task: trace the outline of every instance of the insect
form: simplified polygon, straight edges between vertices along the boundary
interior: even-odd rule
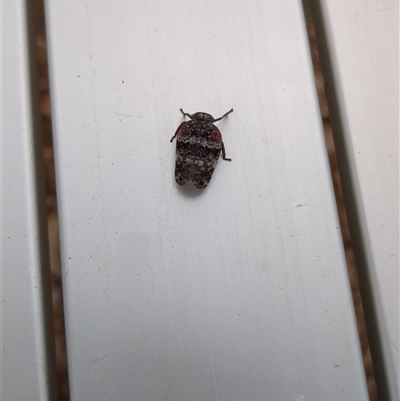
[[[218,160],[221,150],[223,160],[230,161],[232,159],[226,158],[225,149],[221,133],[214,123],[224,118],[234,110],[232,109],[219,118],[215,119],[209,114],[202,112],[198,112],[191,115],[180,109],[183,115],[189,117],[191,121],[182,122],[170,142],[177,136],[175,174],[175,180],[181,187],[191,182],[198,189],[204,189],[209,183]]]

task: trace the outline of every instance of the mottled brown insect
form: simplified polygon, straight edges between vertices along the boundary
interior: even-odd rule
[[[209,183],[221,152],[223,160],[231,161],[231,159],[226,158],[224,145],[220,131],[214,124],[225,117],[234,110],[232,109],[219,118],[215,119],[209,114],[200,112],[191,115],[180,109],[183,115],[189,117],[192,121],[186,121],[181,123],[171,141],[177,136],[175,174],[175,180],[181,187],[191,182],[198,189],[204,189]]]

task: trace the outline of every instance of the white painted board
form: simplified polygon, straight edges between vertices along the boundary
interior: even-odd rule
[[[2,2],[1,25],[2,34],[1,93],[1,354],[1,399],[5,401],[14,400],[22,401],[57,400],[56,392],[54,352],[54,340],[51,322],[51,288],[50,271],[47,248],[47,229],[45,213],[44,171],[39,161],[41,157],[41,138],[38,123],[39,118],[35,88],[37,81],[35,61],[30,53],[34,45],[30,24],[32,15],[29,11],[28,1],[17,0]]]
[[[125,399],[214,400],[366,400],[367,394],[364,373],[314,83],[301,3],[290,1],[257,1],[251,6],[243,1],[158,1],[144,2],[95,0],[62,2],[47,0],[52,105],[53,111],[69,370],[72,400]],[[208,189],[178,188],[174,181],[175,144],[168,142],[183,119],[180,108],[190,113],[203,110],[217,117],[233,107],[236,111],[219,123],[230,162],[219,161]]]
[[[327,55],[330,61],[330,78],[335,89],[335,99],[331,100],[337,103],[338,114],[334,116],[338,121],[333,121],[342,131],[343,150],[339,146],[339,158],[347,161],[349,168],[342,170],[349,178],[344,177],[344,182],[351,181],[353,187],[350,191],[356,210],[350,211],[359,215],[358,232],[354,232],[354,240],[363,243],[370,296],[377,322],[377,333],[369,339],[373,348],[379,340],[382,354],[382,368],[377,364],[374,371],[379,375],[386,370],[388,385],[388,397],[395,401],[399,399],[399,165],[399,55],[398,0],[377,1],[371,0],[360,1],[352,0],[316,1],[320,10],[321,33],[325,36]],[[366,319],[370,319],[372,310],[367,309]],[[327,93],[333,97],[333,90]]]

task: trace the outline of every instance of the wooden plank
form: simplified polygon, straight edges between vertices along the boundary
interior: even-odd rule
[[[301,3],[289,1],[258,1],[251,7],[240,1],[196,1],[110,2],[103,0],[52,2],[47,0],[51,80],[55,135],[65,309],[72,400],[123,399],[193,399],[244,400],[286,399],[365,400],[367,393],[351,297],[315,90]],[[219,124],[231,163],[220,161],[208,188],[203,193],[191,188],[178,188],[173,180],[175,146],[168,141],[183,120],[179,107],[188,112],[203,111],[219,116],[234,106],[235,111]]]
[[[1,222],[2,255],[1,266],[2,271],[1,284],[2,299],[1,318],[1,339],[2,349],[1,396],[2,400],[57,400],[54,352],[54,335],[51,322],[51,283],[47,244],[48,240],[45,210],[44,171],[41,164],[41,133],[38,125],[40,117],[38,110],[36,63],[32,53],[35,45],[31,27],[32,14],[29,9],[29,1],[17,0],[2,3],[2,116],[1,120],[2,140],[2,199]]]
[[[399,400],[399,235],[398,228],[399,212],[398,134],[399,130],[398,29],[398,4],[397,0],[373,1],[340,0],[332,2],[320,0],[312,2],[320,44],[328,97],[345,195],[352,238],[354,243],[361,282],[372,353],[381,399]]]

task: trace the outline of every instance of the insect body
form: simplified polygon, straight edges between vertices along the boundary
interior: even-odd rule
[[[215,119],[209,114],[201,112],[191,115],[180,110],[184,116],[187,116],[192,120],[181,123],[171,141],[177,136],[175,174],[175,180],[181,187],[191,182],[198,189],[203,189],[207,186],[211,179],[212,174],[216,166],[221,150],[223,160],[231,161],[231,159],[226,158],[224,145],[220,131],[214,124],[225,117],[234,110],[232,109],[219,118]]]

